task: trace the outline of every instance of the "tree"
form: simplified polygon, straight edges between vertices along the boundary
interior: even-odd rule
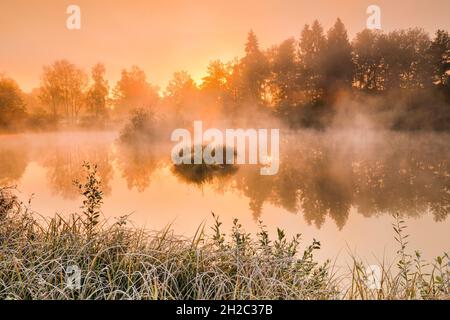
[[[406,31],[404,34],[405,39],[404,41],[405,45],[406,61],[410,63],[409,68],[406,73],[402,75],[402,87],[412,89],[416,89],[429,88],[432,84],[433,70],[429,55],[430,49],[432,42],[428,34],[423,29],[415,28]]]
[[[145,72],[136,66],[133,66],[129,71],[125,69],[122,71],[121,78],[117,83],[113,93],[115,100],[115,111],[119,114],[127,113],[132,110],[138,108],[146,108],[153,107],[158,103],[159,99],[158,88],[147,82]]]
[[[105,115],[107,111],[106,106],[107,99],[109,92],[109,87],[108,82],[105,78],[105,72],[106,70],[103,64],[99,63],[92,68],[92,75],[93,83],[89,89],[87,93],[86,100],[86,104],[91,114],[98,118]]]
[[[212,111],[225,112],[229,104],[231,96],[230,79],[231,81],[232,68],[230,63],[225,64],[219,60],[211,61],[207,68],[207,75],[201,80],[203,80],[200,86],[200,90],[202,102],[207,109],[206,111],[212,115]]]
[[[24,102],[26,106],[27,118],[27,127],[40,130],[45,130],[51,128],[55,128],[55,125],[57,125],[55,117],[52,115],[48,107],[48,105],[44,104],[41,98],[42,97],[42,93],[40,88],[34,88],[28,93],[24,93]]]
[[[352,44],[353,50],[353,58],[355,66],[354,77],[354,83],[355,87],[361,90],[372,92],[382,91],[384,89],[383,84],[385,73],[385,69],[383,66],[383,57],[379,48],[380,40],[383,36],[382,32],[367,29],[357,34],[357,35]]]
[[[317,103],[323,96],[324,75],[323,65],[325,57],[326,43],[326,39],[323,32],[323,28],[316,19],[311,27],[308,25],[305,26],[301,33],[298,52],[299,60],[299,73],[298,82],[299,88],[303,91],[304,95],[303,100],[307,103]]]
[[[245,48],[245,57],[241,59],[241,91],[242,89],[244,99],[253,103],[260,104],[262,96],[264,82],[269,73],[268,65],[265,56],[260,50],[258,41],[255,33],[251,30],[248,34],[247,41]]]
[[[194,81],[190,75],[185,71],[178,71],[173,74],[173,78],[170,80],[165,92],[165,96],[177,99],[182,99],[197,89],[196,85]]]
[[[178,71],[173,74],[173,78],[169,82],[167,88],[166,88],[164,97],[166,102],[169,106],[175,113],[176,117],[180,117],[182,112],[186,115],[193,115],[193,112],[199,107],[197,99],[198,97],[198,89],[194,81],[190,75],[185,71]]]
[[[271,62],[271,68],[272,72],[271,81],[271,88],[270,92],[271,98],[279,112],[283,109],[293,107],[296,103],[296,96],[298,68],[297,60],[295,50],[295,40],[291,38],[281,43],[273,52],[273,58]]]
[[[431,62],[433,70],[433,79],[436,84],[440,86],[450,86],[450,39],[448,31],[438,30],[431,44],[430,49]]]
[[[238,58],[234,58],[233,60],[227,63],[228,76],[226,82],[226,93],[224,97],[224,102],[223,104],[224,110],[228,115],[232,117],[237,114],[239,102],[243,100],[242,80],[241,78],[242,70],[240,62]]]
[[[15,81],[11,79],[3,77],[0,77],[0,128],[9,129],[15,128],[21,124],[26,117],[26,113],[25,106],[23,98],[23,94],[21,90]]]
[[[325,71],[325,89],[328,94],[333,94],[333,91],[343,88],[350,88],[352,84],[353,72],[354,67],[352,57],[352,49],[350,44],[345,26],[339,18],[334,25],[328,32],[327,37],[325,58],[323,67]]]
[[[25,92],[23,97],[26,107],[27,113],[32,114],[30,113],[41,112],[45,112],[45,107],[42,103],[41,98],[40,100],[41,93],[40,88],[33,88],[30,92],[26,93]]]
[[[44,71],[42,76],[40,89],[41,93],[40,97],[43,103],[49,106],[52,114],[55,119],[59,118],[63,114],[69,121],[73,122],[77,121],[81,109],[84,105],[85,99],[85,91],[87,84],[87,75],[80,69],[66,60],[60,60],[49,66],[44,66]]]
[[[219,60],[215,60],[210,63],[207,68],[207,75],[202,79],[203,81],[200,88],[205,95],[209,98],[213,99],[214,102],[218,103],[222,101],[226,88],[227,82],[229,75],[229,71],[227,67],[224,63]]]
[[[385,73],[385,88],[390,89],[414,89],[423,88],[427,86],[431,83],[432,71],[429,61],[429,52],[431,44],[428,34],[421,29],[416,28],[407,30],[393,31],[386,36],[380,39],[379,46],[384,63]]]

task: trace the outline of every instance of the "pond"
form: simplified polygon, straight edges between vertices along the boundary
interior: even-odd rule
[[[330,132],[300,131],[281,133],[279,173],[273,176],[261,176],[258,166],[246,165],[229,168],[176,167],[171,163],[170,140],[166,143],[125,145],[118,142],[117,132],[76,132],[6,135],[0,136],[0,185],[17,186],[20,198],[24,201],[31,199],[30,209],[41,215],[68,214],[80,210],[81,200],[73,181],[83,178],[83,161],[97,164],[105,195],[102,214],[111,220],[128,214],[134,226],[161,229],[170,224],[176,233],[192,236],[203,221],[208,231],[212,223],[211,211],[219,215],[224,224],[224,231],[228,231],[234,218],[238,218],[248,232],[258,232],[258,222],[262,221],[274,236],[277,228],[285,229],[289,236],[300,232],[305,241],[320,240],[323,246],[318,258],[334,258],[343,263],[348,261],[349,253],[356,254],[370,262],[378,262],[385,257],[388,261],[394,256],[397,249],[392,228],[393,214],[400,214],[406,220],[410,237],[409,249],[423,251],[424,257],[432,258],[449,250],[450,226],[448,215],[450,208],[450,135],[444,134],[379,132],[342,130]]]

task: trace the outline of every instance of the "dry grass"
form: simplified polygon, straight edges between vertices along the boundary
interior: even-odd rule
[[[83,183],[77,183],[84,198],[82,213],[65,218],[58,215],[50,219],[40,218],[30,212],[27,205],[19,202],[10,189],[0,189],[0,299],[445,299],[449,298],[447,255],[438,258],[431,264],[423,263],[419,255],[411,256],[406,253],[406,239],[403,220],[397,218],[395,229],[401,248],[397,265],[384,268],[379,291],[367,288],[367,275],[361,262],[356,259],[350,274],[335,276],[329,263],[319,264],[314,257],[314,252],[320,248],[320,243],[316,241],[300,251],[300,235],[288,241],[283,231],[279,230],[276,238],[272,241],[263,225],[255,236],[246,233],[236,219],[229,237],[221,232],[221,224],[217,216],[211,232],[205,232],[202,225],[191,239],[176,237],[169,227],[160,232],[131,228],[126,218],[120,219],[114,224],[101,221],[99,214],[103,196],[95,166],[86,165],[87,177]],[[75,264],[81,272],[81,288],[75,289],[67,287],[66,270]],[[343,286],[343,279],[349,280],[350,285]]]

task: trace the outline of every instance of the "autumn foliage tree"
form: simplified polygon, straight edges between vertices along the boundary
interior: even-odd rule
[[[86,105],[90,113],[97,119],[101,117],[105,117],[107,114],[107,103],[109,91],[109,87],[108,82],[105,78],[105,72],[106,70],[104,65],[98,62],[92,69],[92,77],[93,83],[87,92],[86,97]]]
[[[187,71],[179,71],[174,73],[165,90],[161,90],[149,82],[144,70],[136,66],[122,70],[121,77],[110,94],[105,65],[97,64],[92,69],[90,83],[84,71],[66,60],[60,60],[44,68],[39,88],[22,100],[20,90],[11,80],[2,79],[2,112],[0,120],[5,127],[14,113],[20,119],[29,103],[28,110],[46,110],[56,122],[79,123],[80,114],[100,120],[106,119],[108,114],[113,115],[113,120],[128,117],[133,110],[154,115],[164,113],[162,117],[180,124],[191,122],[200,117],[205,120],[230,120],[237,125],[243,120],[255,122],[269,118],[277,118],[295,128],[302,127],[325,128],[332,122],[343,96],[350,99],[359,107],[354,112],[365,112],[372,115],[379,112],[392,117],[386,122],[389,129],[406,130],[430,129],[437,130],[450,130],[450,40],[448,31],[438,30],[433,38],[420,27],[393,31],[386,33],[378,30],[363,30],[350,40],[344,23],[339,18],[327,32],[317,20],[303,27],[297,37],[287,39],[266,49],[261,47],[259,39],[253,29],[248,33],[244,46],[244,55],[227,62],[216,60],[211,61],[202,80],[198,84]],[[372,108],[365,104],[368,98],[376,98],[377,103]],[[40,104],[35,100],[37,95],[40,99]]]
[[[114,112],[119,115],[127,114],[131,111],[138,108],[150,108],[155,106],[159,102],[158,88],[154,86],[147,81],[147,76],[143,70],[136,66],[132,66],[130,70],[123,69],[120,80],[117,83],[113,91],[114,105]]]
[[[23,93],[15,81],[11,79],[4,77],[0,77],[0,130],[5,130],[17,128],[19,126],[25,121],[26,115],[25,104],[23,98]]]
[[[88,78],[84,71],[66,60],[59,60],[49,66],[45,66],[41,81],[41,100],[50,107],[52,115],[56,119],[63,117],[71,123],[77,122],[80,112],[84,106],[85,98],[85,92],[88,82]]]

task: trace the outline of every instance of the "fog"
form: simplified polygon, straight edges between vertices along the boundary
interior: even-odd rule
[[[176,71],[166,88],[157,88],[153,77],[138,66],[126,67],[117,83],[108,83],[106,66],[98,62],[89,72],[67,60],[57,60],[43,67],[40,86],[30,93],[24,93],[17,82],[5,76],[0,77],[0,185],[16,185],[25,202],[34,193],[31,208],[40,214],[51,215],[60,210],[68,214],[80,208],[79,192],[73,182],[84,178],[83,162],[96,163],[105,198],[104,215],[110,217],[136,212],[138,224],[162,227],[172,219],[180,221],[179,230],[196,226],[212,211],[233,218],[243,219],[254,229],[258,220],[266,221],[271,229],[283,224],[292,233],[302,229],[332,234],[331,243],[339,237],[338,233],[353,230],[352,235],[369,232],[373,227],[389,229],[392,215],[399,215],[427,225],[427,229],[419,230],[419,238],[437,248],[448,242],[448,236],[440,234],[436,241],[429,238],[447,226],[450,200],[450,89],[449,38],[447,30],[439,30],[432,36],[417,28],[386,33],[364,30],[349,40],[344,23],[339,19],[326,33],[318,20],[304,26],[297,36],[268,48],[262,48],[254,31],[248,32],[244,56],[228,61],[213,60],[209,63],[205,77],[197,82],[186,71]],[[262,164],[174,164],[170,156],[175,143],[170,138],[175,129],[186,129],[193,135],[195,121],[202,121],[204,131],[211,128],[224,132],[228,129],[278,129],[280,133],[279,168],[274,176],[261,175]],[[360,241],[368,243],[378,236]]]

